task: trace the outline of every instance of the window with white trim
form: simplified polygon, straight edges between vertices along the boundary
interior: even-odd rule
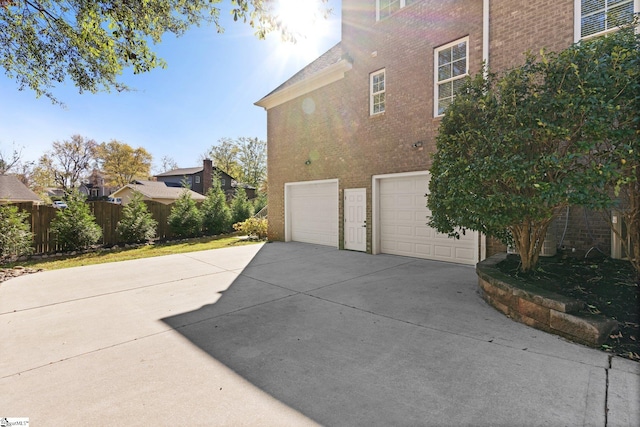
[[[633,18],[634,12],[638,12],[640,0],[576,0],[576,9],[579,10],[579,38],[583,38],[602,34],[611,31],[620,26],[632,22]]]
[[[385,70],[384,69],[370,74],[370,115],[374,115],[382,113],[385,111]]]
[[[454,99],[455,95],[464,82],[464,78],[468,75],[468,37],[456,41],[435,49],[434,54],[435,77],[434,92],[434,116],[439,116],[444,114],[444,112]]]
[[[386,18],[401,9],[415,2],[417,0],[376,0],[376,20],[378,21]]]
[[[196,184],[200,184],[200,179],[201,179],[199,175],[196,175],[195,178],[195,182]]]

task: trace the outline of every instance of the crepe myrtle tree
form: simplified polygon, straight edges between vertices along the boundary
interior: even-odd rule
[[[538,58],[529,55],[524,65],[500,75],[486,72],[469,79],[443,117],[437,138],[437,150],[434,155],[427,204],[432,213],[428,223],[439,231],[456,237],[467,229],[476,230],[516,247],[521,259],[521,271],[529,271],[536,266],[548,227],[558,213],[569,205],[579,205],[595,209],[612,207],[617,186],[637,186],[637,153],[635,157],[636,166],[626,167],[638,147],[637,41],[632,55],[633,43],[621,48],[623,37],[634,37],[632,31],[612,34],[609,38],[583,42],[559,53],[542,53]]]

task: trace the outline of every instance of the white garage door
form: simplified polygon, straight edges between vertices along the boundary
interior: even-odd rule
[[[430,212],[427,208],[425,195],[428,191],[429,174],[398,177],[380,178],[379,183],[380,210],[379,214],[380,226],[380,252],[385,253],[466,264],[476,264],[476,256],[477,232],[468,232],[458,240],[450,238],[445,234],[441,234],[426,225]]]
[[[285,195],[286,199],[288,240],[338,247],[338,181],[329,182],[293,183],[285,185]]]

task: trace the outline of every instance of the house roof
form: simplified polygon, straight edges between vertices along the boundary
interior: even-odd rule
[[[298,97],[327,85],[343,78],[345,73],[352,68],[352,61],[348,54],[344,52],[343,46],[341,41],[314,61],[305,67],[264,97],[255,103],[255,105],[268,109]]]
[[[112,196],[116,196],[122,189],[129,188],[139,192],[149,199],[172,199],[177,200],[184,190],[184,188],[178,187],[169,187],[164,182],[152,181],[134,181],[134,184],[129,184],[113,193]],[[187,190],[190,194],[191,198],[197,201],[205,199],[205,196],[191,190]]]
[[[25,185],[14,175],[0,175],[0,201],[9,202],[42,202],[42,200],[31,190]]]
[[[167,176],[181,176],[192,175],[199,172],[203,171],[203,166],[198,167],[184,168],[174,169],[154,176],[160,177]]]

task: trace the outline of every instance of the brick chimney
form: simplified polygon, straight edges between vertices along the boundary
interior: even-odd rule
[[[206,195],[208,191],[212,186],[212,159],[203,159],[203,194]]]

